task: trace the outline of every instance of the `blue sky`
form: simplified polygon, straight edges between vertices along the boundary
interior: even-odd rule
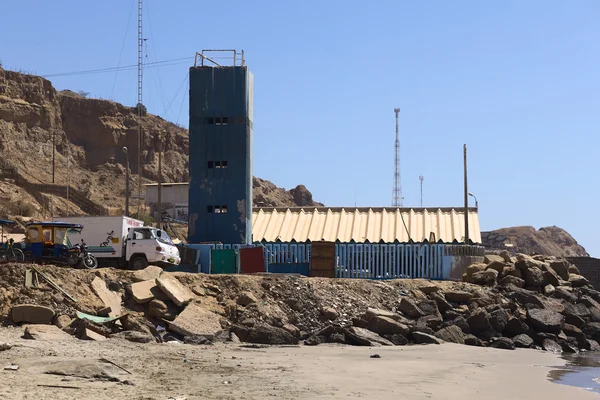
[[[369,1],[221,1],[217,2],[145,0],[144,13],[145,59],[149,62],[193,57],[196,51],[212,48],[243,49],[255,77],[254,174],[287,188],[304,183],[318,200],[332,206],[386,206],[391,204],[393,169],[394,107],[400,108],[402,186],[405,206],[419,206],[419,175],[424,175],[424,206],[462,206],[462,145],[467,143],[469,158],[469,189],[478,197],[482,230],[519,225],[545,226],[556,225],[568,230],[593,256],[599,256],[600,192],[597,179],[600,117],[600,2],[592,0],[565,1]],[[136,64],[136,1],[21,0],[4,4],[0,29],[0,57],[5,67],[44,75]],[[184,60],[159,68],[146,68],[144,82],[144,102],[151,112],[187,126],[187,71],[191,61]],[[136,102],[136,70],[131,69],[118,72],[50,77],[57,89],[81,90],[130,105]]]

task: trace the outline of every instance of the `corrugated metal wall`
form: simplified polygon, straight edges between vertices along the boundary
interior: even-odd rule
[[[251,243],[252,221],[252,185],[251,154],[253,99],[253,76],[247,67],[192,67],[190,71],[190,130],[189,163],[190,175],[189,198],[189,227],[188,242],[193,243],[213,241],[236,244]]]

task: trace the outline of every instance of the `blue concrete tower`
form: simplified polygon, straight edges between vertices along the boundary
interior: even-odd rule
[[[216,65],[206,66],[208,58],[198,54],[202,59],[202,64],[190,68],[189,83],[190,81],[189,160],[190,183],[189,190],[189,225],[188,242],[193,243],[218,241],[227,244],[250,244],[252,240],[252,170],[251,143],[253,126],[253,76],[242,60],[241,66],[226,66]]]

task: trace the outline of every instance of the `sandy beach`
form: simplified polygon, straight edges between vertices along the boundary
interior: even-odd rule
[[[112,399],[165,400],[170,399],[331,399],[354,398],[377,399],[545,399],[597,399],[597,395],[582,389],[554,384],[546,378],[551,368],[565,364],[557,355],[531,350],[512,351],[447,344],[441,345],[369,348],[336,345],[250,348],[239,344],[204,346],[177,344],[139,344],[117,339],[98,342],[80,341],[67,335],[34,340],[21,339],[23,328],[0,328],[0,342],[10,342],[14,347],[0,353],[0,366],[19,365],[19,370],[1,370],[0,398],[20,399]],[[376,353],[382,358],[370,358]]]

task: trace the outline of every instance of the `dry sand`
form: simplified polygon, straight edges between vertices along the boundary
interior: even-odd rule
[[[80,341],[69,337],[56,341],[20,339],[23,328],[0,328],[0,340],[12,343],[14,348],[0,353],[0,368],[13,363],[20,366],[18,371],[0,370],[0,399],[14,399],[60,400],[65,399],[114,399],[165,400],[169,398],[202,399],[318,399],[347,398],[384,399],[503,399],[598,399],[597,395],[580,389],[551,383],[547,378],[549,370],[564,363],[556,355],[530,350],[510,351],[448,344],[423,346],[373,348],[340,346],[247,348],[236,345],[197,346],[169,344],[138,344],[116,339],[99,342]],[[130,374],[109,363],[100,361],[103,357],[126,369]],[[369,357],[379,353],[379,360]]]

